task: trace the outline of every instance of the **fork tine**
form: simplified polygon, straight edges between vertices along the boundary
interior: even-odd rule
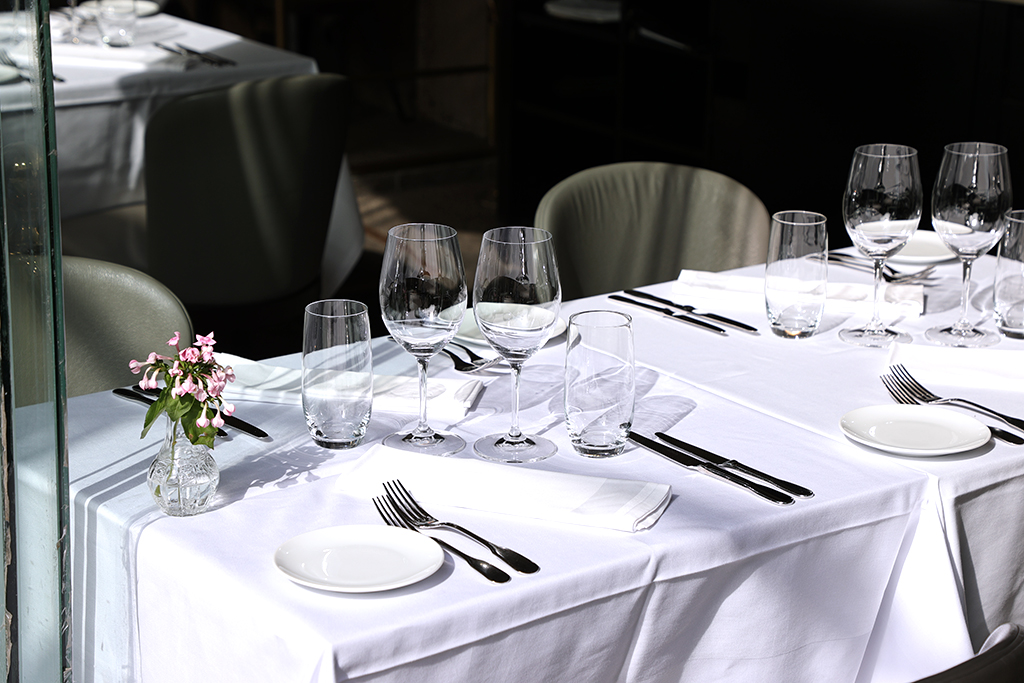
[[[415,525],[431,521],[420,514],[413,507],[408,504],[406,497],[402,495],[401,491],[390,482],[384,484],[386,495],[396,512],[402,516],[407,521]]]
[[[939,397],[920,384],[906,369],[902,364],[897,364],[890,367],[896,377],[905,388],[912,394],[926,401],[938,399]]]
[[[398,511],[393,504],[393,500],[387,495],[382,497],[374,497],[373,501],[379,513],[388,525],[401,528],[415,529]]]
[[[903,404],[915,404],[918,402],[914,397],[907,393],[892,375],[887,374],[883,374],[880,378],[893,399],[898,403]]]
[[[414,498],[408,490],[398,479],[389,482],[392,488],[393,496],[397,492],[397,497],[404,501],[407,507],[411,509],[418,515],[431,521],[433,518]]]

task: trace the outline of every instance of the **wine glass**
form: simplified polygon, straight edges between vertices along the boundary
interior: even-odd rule
[[[950,326],[940,326],[926,330],[926,338],[942,345],[958,347],[985,347],[999,342],[998,334],[976,328],[967,319],[971,270],[974,260],[998,243],[1004,233],[1012,203],[1011,179],[1006,148],[996,144],[972,142],[946,145],[932,195],[933,226],[944,244],[959,257],[963,265],[963,283],[959,320]]]
[[[519,427],[519,389],[522,364],[549,340],[559,316],[561,293],[551,232],[530,227],[505,227],[489,230],[484,234],[475,277],[473,310],[478,327],[492,348],[507,361],[512,370],[512,410],[511,425],[507,433],[485,436],[475,442],[474,449],[482,458],[508,463],[535,462],[549,457],[557,451],[555,444],[545,438],[523,434]]]
[[[874,290],[872,319],[863,327],[840,330],[839,336],[844,342],[867,347],[886,347],[894,341],[910,342],[909,335],[886,327],[880,319],[880,302],[883,290],[882,270],[886,260],[904,247],[917,228],[922,213],[923,195],[917,150],[903,145],[873,144],[858,147],[854,153],[843,201],[843,215],[846,229],[856,247],[874,262]]]
[[[419,387],[419,421],[415,430],[408,434],[396,433],[385,438],[383,444],[394,448],[433,455],[451,455],[463,449],[467,442],[457,435],[438,433],[429,427],[426,416],[428,363],[455,335],[464,317],[468,295],[461,253],[455,229],[444,225],[413,223],[393,227],[388,232],[379,287],[379,295],[383,320],[391,336],[417,360]]]

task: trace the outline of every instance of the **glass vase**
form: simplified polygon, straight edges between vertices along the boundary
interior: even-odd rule
[[[166,435],[162,446],[155,459],[150,466],[147,477],[149,489],[162,511],[171,516],[189,516],[204,512],[210,505],[219,483],[219,470],[208,446],[191,444],[180,422],[168,419]]]

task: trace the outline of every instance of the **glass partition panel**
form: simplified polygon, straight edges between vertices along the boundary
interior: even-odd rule
[[[6,648],[0,650],[6,664],[8,681],[42,683],[70,680],[70,601],[68,516],[63,331],[52,80],[47,0],[0,0],[0,160],[3,242],[0,312],[0,366],[2,370],[4,535],[5,573]]]

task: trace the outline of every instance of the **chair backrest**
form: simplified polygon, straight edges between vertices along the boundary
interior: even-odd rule
[[[564,297],[570,299],[675,279],[682,269],[717,271],[765,262],[771,218],[760,199],[741,183],[714,171],[687,166],[653,162],[625,162],[590,168],[572,175],[551,188],[540,201],[535,218],[535,226],[553,232]]]
[[[67,392],[69,397],[130,385],[140,379],[128,369],[131,359],[145,360],[151,352],[167,352],[166,343],[176,331],[180,332],[183,346],[194,340],[190,319],[181,301],[164,285],[148,275],[137,270],[116,264],[85,258],[64,256],[63,263],[64,307]]]
[[[340,75],[319,74],[281,77],[241,83],[228,88],[189,96],[160,107],[147,124],[145,151],[147,210],[147,271],[174,290],[186,304],[234,305],[279,299],[316,285],[343,156],[348,124],[348,81]]]
[[[1019,624],[1009,623],[1000,626],[994,630],[976,655],[967,661],[941,672],[920,680],[916,683],[1024,683],[1024,631]]]

